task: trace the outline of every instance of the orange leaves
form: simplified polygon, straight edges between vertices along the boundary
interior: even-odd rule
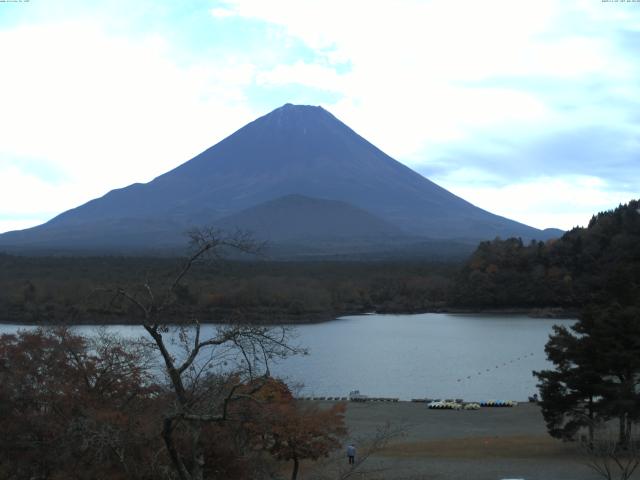
[[[272,378],[268,378],[264,384],[254,396],[258,400],[272,405],[281,404],[289,404],[293,402],[293,397],[287,385],[283,382],[277,379]]]
[[[268,449],[272,455],[279,460],[304,459],[310,459],[314,460],[328,455],[331,451],[340,447],[340,438],[347,434],[344,424],[344,407],[341,403],[327,410],[323,410],[316,407],[303,406],[293,403],[280,405],[271,416],[267,431]]]
[[[114,339],[102,338],[89,340],[75,335],[67,329],[26,331],[0,337],[0,421],[3,426],[3,434],[0,440],[0,461],[11,471],[41,477],[45,471],[51,477],[65,477],[69,465],[75,465],[76,473],[84,471],[85,476],[95,478],[108,473],[109,478],[122,478],[122,469],[131,467],[142,444],[146,448],[146,441],[138,441],[141,434],[139,424],[143,418],[151,413],[152,394],[157,388],[141,369],[139,352]],[[123,458],[118,452],[126,452]]]

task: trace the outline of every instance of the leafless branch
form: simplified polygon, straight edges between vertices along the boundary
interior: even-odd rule
[[[344,465],[345,459],[342,451],[340,455],[331,457],[327,461],[320,464],[311,478],[314,480],[346,480],[350,478],[366,479],[380,474],[387,470],[386,468],[376,467],[370,467],[372,457],[384,449],[391,441],[404,435],[404,429],[399,427],[394,427],[388,422],[377,427],[375,433],[371,436],[366,436],[354,439],[354,444],[358,449],[354,465]]]
[[[162,435],[168,455],[180,480],[202,480],[203,447],[201,437],[203,424],[226,421],[231,413],[230,405],[234,402],[245,399],[255,399],[255,394],[263,387],[270,370],[269,365],[272,360],[306,352],[291,343],[291,329],[283,327],[267,327],[244,324],[216,327],[211,335],[203,335],[200,323],[190,318],[179,325],[177,332],[185,357],[174,357],[170,350],[170,343],[176,330],[165,323],[167,310],[179,304],[181,286],[194,265],[206,257],[218,260],[222,258],[225,249],[232,249],[239,252],[255,254],[260,252],[263,245],[256,242],[248,234],[238,231],[228,235],[211,228],[190,231],[191,251],[177,273],[160,294],[156,292],[148,278],[136,288],[119,287],[113,290],[112,306],[119,298],[133,306],[140,316],[142,325],[162,359],[164,370],[168,376],[170,388],[175,395],[175,402],[171,411],[165,414],[162,427]],[[232,385],[225,379],[207,376],[206,368],[213,360],[213,353],[203,361],[202,354],[205,349],[224,351],[233,348],[239,358],[245,359],[243,364],[238,363],[228,368],[235,371],[235,378]],[[188,461],[181,457],[182,444],[178,446],[175,433],[177,428],[186,429],[189,433],[191,445]],[[216,387],[217,379],[223,381]]]
[[[623,446],[616,437],[606,430],[602,429],[592,441],[582,441],[580,447],[586,459],[585,464],[606,480],[613,480],[615,479],[626,480],[630,479],[640,464],[640,439],[632,437]]]

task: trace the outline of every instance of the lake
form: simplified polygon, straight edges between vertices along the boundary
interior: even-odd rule
[[[462,398],[469,401],[496,400],[525,400],[536,391],[536,380],[530,372],[550,367],[543,349],[554,324],[571,325],[576,320],[540,319],[521,315],[495,314],[430,314],[384,315],[378,314],[343,317],[330,322],[297,326],[296,343],[309,348],[310,355],[290,358],[274,366],[271,372],[289,381],[305,383],[300,394],[306,396],[347,396],[350,391],[356,389],[369,396],[396,397],[407,400],[413,398]],[[133,338],[143,332],[140,326],[108,326],[108,330]],[[0,333],[15,332],[21,325],[0,324]],[[83,334],[90,334],[94,327],[80,326],[76,329]],[[203,334],[216,326],[207,325],[203,327]]]

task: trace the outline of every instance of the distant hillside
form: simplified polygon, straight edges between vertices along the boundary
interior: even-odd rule
[[[388,156],[321,107],[297,106],[288,104],[252,122],[191,160],[145,184],[133,184],[63,213],[41,226],[0,236],[0,247],[92,249],[141,249],[181,247],[184,243],[183,232],[195,226],[209,225],[245,210],[288,195],[295,195],[343,202],[351,206],[351,215],[354,207],[362,210],[393,228],[424,239],[472,242],[500,237],[518,236],[527,239],[546,239],[556,233],[539,230],[487,212],[454,195]],[[271,238],[285,238],[293,227],[281,221],[282,234],[270,229]],[[308,232],[296,231],[310,238],[319,230],[315,221],[305,221]],[[367,237],[372,223],[361,218],[355,225],[363,225],[362,236]],[[352,239],[359,232],[352,228]],[[246,222],[251,214],[244,212]]]
[[[341,201],[311,198],[300,195],[288,195],[249,208],[215,222],[215,226],[228,230],[239,229],[253,233],[255,237],[274,242],[303,240],[312,241],[348,239],[374,239],[379,241],[390,240],[407,236],[401,229],[363,210]]]
[[[613,210],[599,213],[592,218],[587,228],[575,228],[556,240],[524,244],[520,239],[497,240],[481,243],[469,260],[455,282],[453,303],[461,306],[482,307],[535,307],[558,306],[574,309],[582,308],[590,302],[615,301],[625,304],[640,304],[640,201],[634,200]]]

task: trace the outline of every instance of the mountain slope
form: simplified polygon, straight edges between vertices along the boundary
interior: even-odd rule
[[[544,232],[482,210],[454,195],[391,158],[320,107],[298,106],[288,104],[252,122],[191,160],[145,184],[137,184],[110,192],[105,196],[63,213],[41,226],[0,236],[0,245],[20,244],[25,245],[54,243],[71,246],[108,244],[114,246],[179,244],[181,232],[195,225],[206,225],[245,209],[279,197],[294,194],[345,202],[370,213],[410,234],[429,238],[478,240],[511,236],[544,239],[549,236]]]
[[[319,199],[298,195],[288,195],[249,208],[215,222],[214,226],[227,230],[239,229],[253,233],[255,237],[270,241],[312,241],[350,239],[365,239],[390,240],[406,236],[400,229],[389,223],[374,216],[363,210],[340,201]]]

